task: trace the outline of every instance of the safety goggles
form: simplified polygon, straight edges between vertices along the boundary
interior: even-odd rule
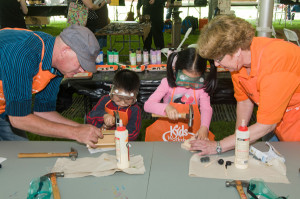
[[[137,100],[137,93],[131,92],[127,92],[121,91],[118,89],[114,88],[114,86],[112,86],[112,88],[110,92],[110,97],[114,100],[112,101],[119,102],[124,101],[125,103],[130,105],[135,103]]]
[[[182,70],[178,70],[176,77],[176,81],[175,81],[177,86],[186,87],[194,88],[195,89],[199,89],[203,87],[204,85],[204,75],[201,75],[203,76],[192,78],[194,77],[190,77],[183,73]]]

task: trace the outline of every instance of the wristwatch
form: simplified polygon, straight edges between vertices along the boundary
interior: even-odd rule
[[[217,141],[217,147],[216,148],[217,154],[221,154],[222,153],[222,149],[220,145],[220,141]]]

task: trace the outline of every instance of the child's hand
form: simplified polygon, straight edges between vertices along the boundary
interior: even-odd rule
[[[115,125],[115,117],[109,114],[104,114],[103,119],[104,117],[104,125],[108,128],[109,128]]]
[[[174,107],[169,104],[168,104],[165,110],[166,114],[167,115],[169,119],[174,120],[178,120],[178,112]]]
[[[199,130],[197,132],[196,138],[200,140],[208,140],[208,128],[204,126],[201,126]]]

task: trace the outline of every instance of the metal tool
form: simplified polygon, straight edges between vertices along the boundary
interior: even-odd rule
[[[53,157],[70,157],[74,162],[78,156],[78,151],[73,148],[71,148],[71,151],[67,153],[20,153],[18,154],[18,158],[36,158]]]
[[[117,111],[113,111],[114,113],[115,119],[115,123],[116,125],[114,126],[118,127],[120,124],[120,119],[119,112]]]
[[[58,187],[56,178],[59,177],[64,177],[64,172],[53,172],[55,173],[50,173],[43,176],[45,176],[49,177],[51,181],[53,193],[53,197],[54,199],[58,199],[62,198],[60,196],[59,188]]]
[[[225,183],[226,187],[231,187],[229,186],[236,187],[237,190],[241,199],[247,199],[247,197],[243,189],[243,187],[247,187],[249,186],[249,182],[247,181],[238,180],[235,180],[231,181],[226,181]]]
[[[191,127],[192,127],[194,117],[194,113],[192,105],[189,105],[189,112],[188,114],[184,113],[179,113],[179,118],[186,119],[190,120],[188,122],[188,126]],[[152,114],[152,117],[154,117],[167,118],[167,116],[158,115],[156,114]]]

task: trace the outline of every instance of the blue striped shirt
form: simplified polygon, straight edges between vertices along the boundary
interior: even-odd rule
[[[56,69],[52,67],[52,57],[55,37],[42,32],[34,32],[42,38],[45,44],[45,52],[42,67],[43,70],[48,70],[54,74],[57,74],[43,90],[35,94],[34,101],[34,105],[32,108],[32,87],[33,77],[39,72],[39,64],[41,60],[42,46],[41,40],[31,32],[27,31],[13,30],[0,30],[0,78],[3,84],[3,89],[6,102],[5,112],[0,115],[3,119],[6,115],[17,116],[26,116],[34,111],[41,112],[56,111],[56,101],[60,83],[63,77]]]

